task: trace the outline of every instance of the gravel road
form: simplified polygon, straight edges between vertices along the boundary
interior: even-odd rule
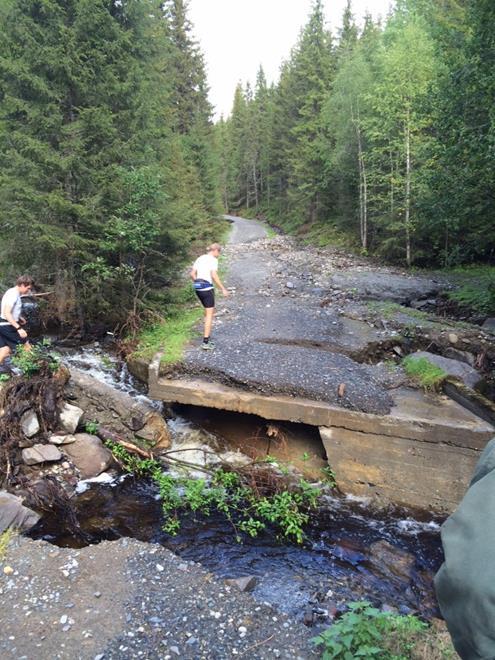
[[[360,364],[346,354],[355,343],[356,334],[362,333],[364,345],[370,340],[369,325],[363,324],[355,332],[350,330],[349,323],[334,307],[321,305],[327,289],[316,284],[314,275],[320,267],[309,250],[299,250],[284,238],[266,239],[264,226],[257,221],[228,216],[233,228],[227,249],[228,271],[226,282],[232,292],[231,298],[218,300],[218,312],[214,328],[215,351],[202,351],[199,340],[189,348],[182,363],[171,368],[169,373],[175,377],[188,376],[204,376],[226,384],[268,394],[278,393],[314,399],[369,413],[387,414],[393,405],[381,372],[371,366]]]

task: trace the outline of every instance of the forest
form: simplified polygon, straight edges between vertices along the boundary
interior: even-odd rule
[[[0,150],[2,165],[0,173],[0,278],[7,284],[20,272],[29,271],[44,288],[56,290],[51,317],[77,327],[88,320],[103,320],[109,327],[132,328],[143,315],[163,308],[169,286],[188,257],[195,241],[202,245],[216,235],[221,207],[212,120],[203,57],[194,39],[183,0],[0,0]]]
[[[193,253],[222,232],[222,212],[258,214],[276,227],[321,244],[340,242],[384,260],[409,266],[450,267],[493,262],[495,241],[493,152],[495,141],[495,5],[489,0],[400,0],[382,24],[368,16],[358,22],[349,1],[340,28],[330,32],[320,0],[313,1],[311,12],[275,83],[269,85],[261,67],[254,84],[238,84],[230,116],[214,124],[203,55],[195,39],[186,0],[0,0],[0,281],[7,286],[18,273],[30,272],[44,290],[57,290],[49,311],[51,318],[75,327],[95,319],[124,332],[161,313],[170,300],[170,289]]]
[[[323,243],[344,237],[363,251],[401,264],[446,267],[493,260],[495,243],[494,155],[495,125],[495,4],[489,0],[400,0],[382,25],[367,15],[359,28],[349,0],[338,31],[329,32],[320,0],[314,0],[312,12],[287,60],[282,64],[278,83],[269,86],[261,67],[253,87],[249,82],[236,88],[231,116],[217,125],[222,162],[221,181],[224,206],[246,209],[265,215],[271,223],[283,229],[305,235]]]

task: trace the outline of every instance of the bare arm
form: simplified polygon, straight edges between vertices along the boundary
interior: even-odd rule
[[[25,330],[20,327],[20,323],[15,320],[12,315],[12,307],[6,307],[4,311],[5,319],[18,331],[19,335],[23,338],[27,337],[27,334]]]
[[[192,268],[190,272],[190,276],[193,281],[196,279],[197,279],[197,270],[194,268]]]
[[[211,272],[212,278],[217,286],[221,289],[224,296],[228,296],[229,294],[228,290],[225,288],[218,275],[217,271],[212,270]]]

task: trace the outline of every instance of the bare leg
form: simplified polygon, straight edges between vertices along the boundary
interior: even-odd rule
[[[205,308],[204,331],[204,335],[205,339],[210,337],[212,327],[213,319],[215,308]]]
[[[0,348],[0,365],[10,354],[10,348],[7,346]]]

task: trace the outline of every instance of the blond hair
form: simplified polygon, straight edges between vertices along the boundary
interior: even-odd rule
[[[219,243],[213,243],[207,247],[207,252],[211,252],[212,251],[217,250],[221,251],[222,247]]]

